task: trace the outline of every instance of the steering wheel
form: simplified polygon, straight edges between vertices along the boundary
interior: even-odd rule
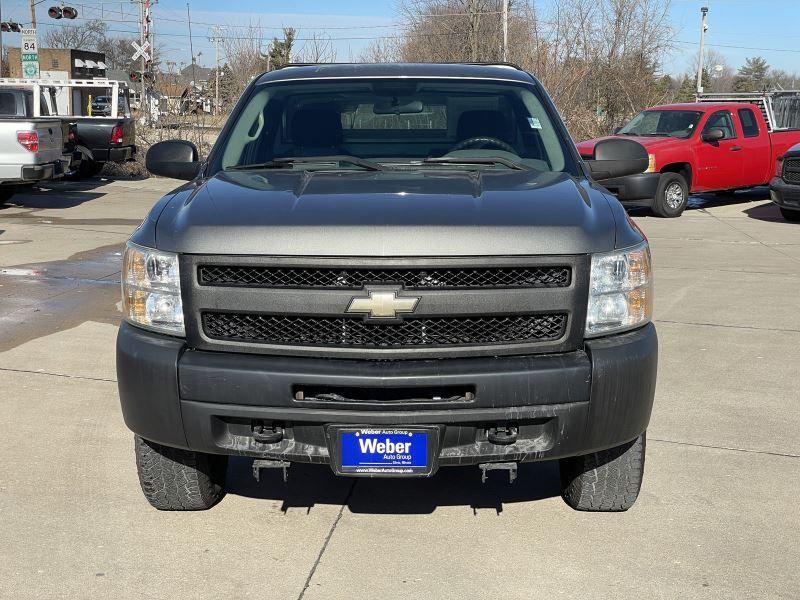
[[[517,154],[517,151],[509,144],[497,138],[488,136],[477,136],[463,140],[451,148],[450,152],[468,149],[476,149],[493,148],[509,152],[513,154]]]

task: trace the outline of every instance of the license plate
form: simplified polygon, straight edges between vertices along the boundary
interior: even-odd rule
[[[342,474],[369,476],[404,476],[427,475],[431,473],[432,451],[435,444],[435,432],[429,429],[419,428],[342,428],[337,430],[336,435],[338,472]]]

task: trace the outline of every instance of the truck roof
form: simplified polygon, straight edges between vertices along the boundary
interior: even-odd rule
[[[725,109],[750,108],[752,109],[754,105],[752,103],[742,102],[694,102],[690,103],[680,103],[668,104],[651,107],[645,110],[691,110],[699,112],[708,112]]]
[[[264,73],[258,78],[258,83],[318,78],[385,77],[424,77],[498,79],[528,83],[535,83],[535,78],[517,66],[509,64],[449,63],[393,63],[377,64],[355,63],[330,63],[326,64],[307,64],[289,65],[280,69]]]

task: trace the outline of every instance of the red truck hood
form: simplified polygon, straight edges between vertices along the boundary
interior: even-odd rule
[[[589,157],[592,155],[595,145],[601,141],[608,139],[622,138],[632,140],[641,144],[651,153],[655,151],[677,146],[686,141],[681,139],[672,137],[650,137],[628,136],[616,136],[612,135],[588,140],[576,144],[579,152],[583,157]]]

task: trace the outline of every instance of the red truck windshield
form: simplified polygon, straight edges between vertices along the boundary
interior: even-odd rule
[[[619,130],[617,134],[636,136],[655,136],[674,137],[682,139],[689,138],[695,130],[702,114],[701,112],[685,110],[647,110],[638,114],[626,125]]]

